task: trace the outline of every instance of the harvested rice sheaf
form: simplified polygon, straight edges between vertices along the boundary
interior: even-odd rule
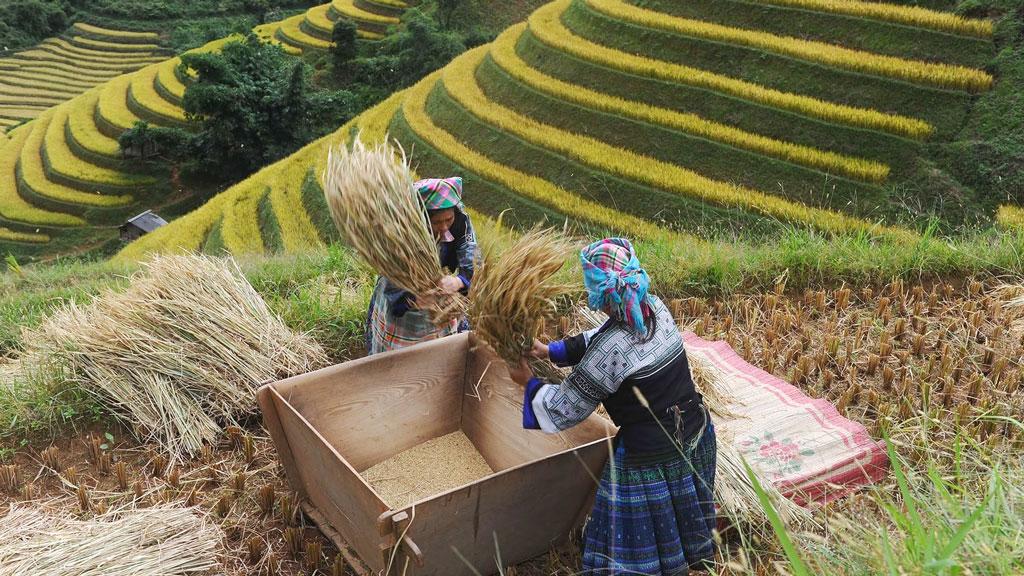
[[[555,280],[555,276],[567,260],[571,245],[567,237],[557,230],[536,228],[521,236],[499,255],[488,249],[483,262],[475,276],[471,291],[469,315],[476,334],[496,351],[502,359],[514,366],[540,334],[545,318],[554,318],[557,298],[568,293],[572,288]]]
[[[312,370],[328,363],[322,348],[308,336],[292,332],[269,308],[243,276],[233,261],[201,256],[177,256],[153,258],[132,280],[126,292],[105,291],[86,307],[71,303],[55,311],[40,327],[25,334],[26,349],[19,363],[23,371],[52,376],[57,382],[71,383],[96,396],[107,409],[148,439],[163,445],[173,463],[187,454],[198,454],[204,444],[214,443],[221,433],[221,425],[235,425],[237,418],[255,411],[255,390],[261,383]]]
[[[339,231],[356,252],[380,274],[396,286],[414,294],[418,302],[431,301],[427,307],[436,323],[441,325],[465,312],[465,299],[458,295],[439,297],[438,289],[443,273],[437,254],[436,242],[430,228],[424,203],[413,188],[413,177],[404,151],[400,145],[395,149],[385,142],[368,148],[357,135],[350,149],[343,145],[329,152],[326,168],[323,175],[323,186],[332,217]]]

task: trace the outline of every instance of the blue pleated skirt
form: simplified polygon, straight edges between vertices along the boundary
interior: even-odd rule
[[[690,567],[698,568],[714,559],[715,547],[713,531],[717,525],[713,494],[717,445],[714,428],[709,419],[703,431],[679,453],[651,463],[629,457],[620,442],[602,475],[593,509],[584,531],[583,573],[597,575],[638,574],[657,576],[686,574]]]

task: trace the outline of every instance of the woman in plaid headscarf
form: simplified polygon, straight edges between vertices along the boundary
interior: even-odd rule
[[[584,531],[583,573],[606,575],[623,574],[674,575],[709,566],[716,552],[712,532],[716,524],[713,490],[716,454],[715,428],[691,377],[682,339],[672,316],[660,299],[648,293],[649,279],[627,239],[611,238],[595,242],[580,252],[590,309],[605,311],[611,319],[596,330],[545,345],[535,341],[533,354],[574,370],[561,384],[549,384],[534,376],[525,360],[509,372],[525,389],[523,427],[554,433],[579,424],[602,403],[618,428],[613,456],[603,472],[592,512]]]
[[[432,230],[437,241],[441,266],[449,271],[449,275],[442,278],[439,288],[446,293],[467,293],[473,276],[477,246],[475,234],[469,216],[465,213],[462,198],[462,180],[459,176],[442,179],[428,179],[417,181],[413,186],[424,201]],[[396,287],[383,277],[379,277],[370,302],[366,332],[366,342],[369,355],[409,346],[423,341],[435,339],[468,329],[468,322],[464,319],[453,320],[449,325],[437,327],[430,321],[429,314],[418,309],[414,295]]]

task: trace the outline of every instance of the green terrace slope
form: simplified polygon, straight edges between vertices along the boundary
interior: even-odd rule
[[[388,27],[398,24],[400,16],[407,6],[404,2],[397,0],[382,1],[358,0],[333,0],[332,3],[320,5],[310,9],[304,13],[281,21],[259,26],[254,30],[261,38],[279,43],[288,53],[299,54],[305,50],[325,50],[330,48],[334,23],[340,19],[350,19],[358,25],[358,37],[369,40],[379,40],[383,37]]]
[[[138,69],[167,58],[158,45],[158,34],[113,30],[77,22],[63,36],[46,39],[32,48],[16,52],[0,59],[0,132],[24,121],[37,117],[44,110],[71,98],[118,75]]]
[[[120,63],[107,74],[105,64],[90,65],[93,48],[82,48],[74,38],[86,38],[111,45],[109,54],[121,54],[125,58],[136,58],[133,51],[117,52],[109,40],[100,40],[98,28],[77,24],[72,40],[54,39],[0,63],[0,123],[5,109],[13,110],[35,119],[0,137],[0,254],[12,253],[19,258],[31,258],[115,246],[116,227],[128,217],[150,208],[169,218],[195,208],[197,200],[172,189],[170,173],[162,169],[145,168],[121,154],[117,138],[141,119],[158,126],[187,126],[182,101],[189,79],[179,70],[180,58],[148,57],[129,65]],[[293,53],[330,47],[330,29],[337,14],[331,15],[332,4],[323,4],[298,17],[264,26],[258,30]],[[5,93],[5,84],[38,76],[40,84]],[[141,46],[151,36],[139,33],[125,33],[123,47]],[[232,38],[225,38],[195,49],[201,51],[217,50]],[[50,60],[32,60],[36,51],[46,55],[62,53]],[[395,8],[380,7],[381,17],[393,18]],[[55,90],[76,78],[80,81],[58,95]],[[37,61],[41,70],[31,73],[19,71]],[[317,21],[318,36],[303,24],[308,21]],[[96,70],[95,82],[81,80],[90,76]],[[110,56],[110,62],[120,62],[117,56]],[[10,80],[5,66],[11,66]]]
[[[525,24],[510,27],[493,43],[465,53],[445,68],[296,156],[232,189],[198,212],[130,246],[121,256],[132,259],[152,250],[186,248],[242,252],[288,250],[333,237],[317,181],[329,141],[346,142],[356,128],[381,139],[386,130],[412,153],[420,173],[465,175],[468,204],[485,213],[519,223],[567,218],[588,229],[620,231],[661,243],[774,242],[799,228],[828,238],[878,238],[894,245],[909,245],[940,231],[957,234],[992,228],[1000,202],[959,184],[928,159],[927,146],[956,136],[976,99],[996,81],[983,67],[995,55],[991,23],[941,12],[850,0],[693,0],[557,0],[538,9]],[[1013,211],[1003,208],[1001,220],[1010,222]],[[292,227],[314,225],[315,235]],[[289,195],[302,205],[283,203]]]

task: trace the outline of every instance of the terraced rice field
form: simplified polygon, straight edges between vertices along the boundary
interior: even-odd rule
[[[0,131],[22,122],[39,116],[42,112],[118,75],[138,69],[166,58],[157,44],[158,34],[112,30],[77,22],[64,36],[50,38],[31,48],[0,59]]]
[[[1021,221],[1020,212],[967,189],[939,185],[923,160],[928,143],[949,140],[959,129],[974,99],[995,81],[983,67],[994,54],[991,23],[925,9],[853,0],[556,0],[534,12],[527,23],[511,27],[493,43],[468,52],[437,73],[291,158],[224,193],[209,205],[127,250],[125,256],[179,247],[226,249],[236,253],[285,249],[331,239],[331,223],[321,217],[316,182],[328,145],[346,140],[355,128],[377,140],[388,132],[411,151],[420,173],[464,175],[469,205],[492,216],[512,207],[506,221],[569,220],[596,230],[625,232],[633,236],[699,243],[739,237],[752,240],[773,238],[796,226],[828,235],[867,235],[899,243],[914,240],[932,223],[948,231],[991,226]],[[291,193],[303,178],[297,163],[311,167],[301,208],[293,204],[269,213],[259,199]],[[328,13],[352,14],[366,3],[334,0]],[[316,235],[301,230],[308,222],[317,227]]]
[[[83,239],[94,245],[114,240],[117,225],[142,210],[188,206],[192,200],[169,189],[169,174],[140,172],[139,164],[122,157],[117,138],[141,119],[158,126],[188,126],[181,103],[189,79],[181,75],[179,58],[159,57],[152,34],[132,33],[104,36],[102,29],[78,23],[65,37],[51,39],[10,59],[0,60],[0,128],[34,118],[8,134],[0,129],[0,252],[28,256],[61,253],[79,249]],[[326,49],[330,44],[330,28],[337,16],[326,3],[299,17],[263,27],[294,54],[306,49]],[[315,230],[303,213],[291,219],[284,215],[279,220],[291,250],[318,243]],[[278,190],[266,197],[275,209],[284,211],[295,201],[290,192]],[[229,219],[225,231],[229,238],[242,238],[249,232],[238,221]],[[277,176],[281,182],[294,175],[301,188],[304,168]],[[232,38],[226,38],[196,49],[203,51],[217,50]],[[378,9],[391,15],[395,8]],[[259,209],[258,200],[249,208]]]
[[[281,21],[258,26],[255,31],[262,39],[277,42],[289,53],[300,54],[306,50],[325,50],[330,48],[334,23],[340,19],[350,19],[358,25],[357,33],[360,38],[367,40],[377,40],[382,39],[388,28],[399,23],[399,17],[408,5],[399,0],[334,0],[330,3],[317,6],[304,13]]]

